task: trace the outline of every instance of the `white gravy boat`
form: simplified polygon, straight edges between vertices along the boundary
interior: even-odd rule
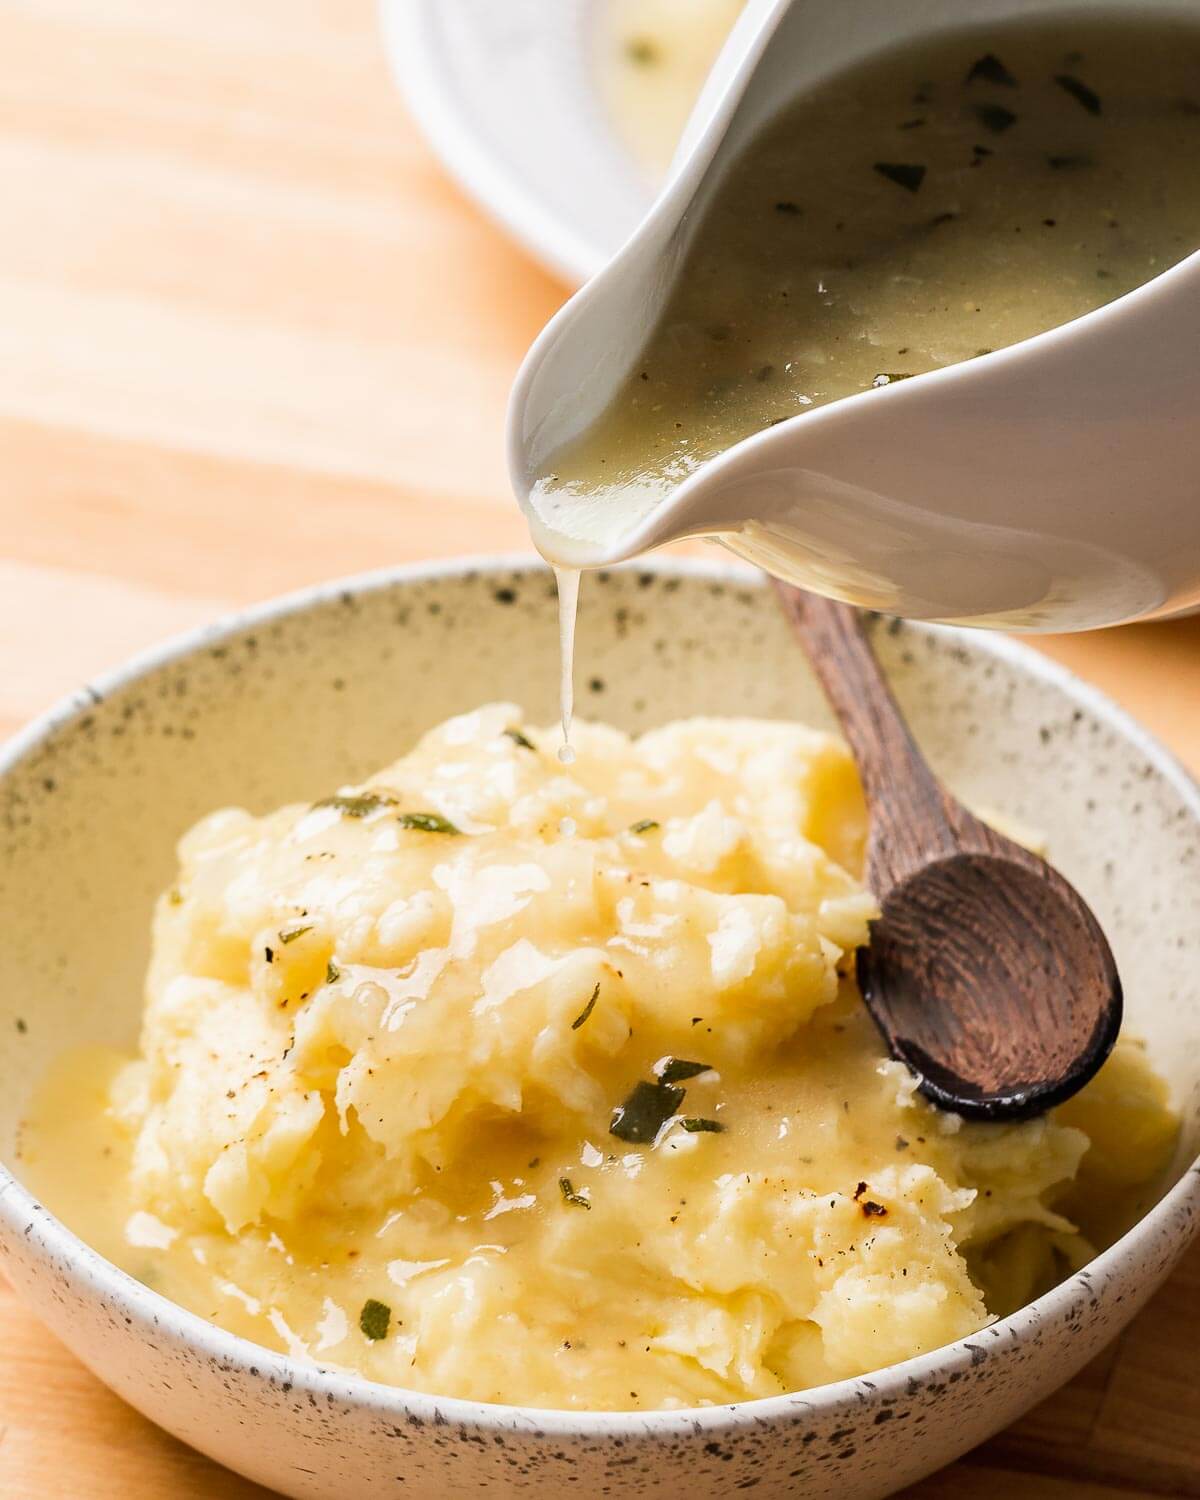
[[[509,463],[516,493],[551,561],[570,566],[604,566],[680,538],[708,535],[780,577],[825,594],[892,614],[1022,630],[1070,630],[1169,615],[1200,605],[1200,253],[1099,310],[1009,348],[829,404],[752,435],[697,469],[637,526],[589,544],[549,545],[529,507],[530,487],[551,454],[598,418],[635,362],[661,311],[694,229],[727,162],[799,91],[887,45],[938,30],[1045,13],[1038,0],[925,0],[750,0],[701,95],[660,196],[625,246],[559,312],[536,341],[517,376],[509,412]],[[1196,0],[1125,0],[1125,10],[1194,15]],[[1064,0],[1063,16],[1103,8],[1092,0]]]

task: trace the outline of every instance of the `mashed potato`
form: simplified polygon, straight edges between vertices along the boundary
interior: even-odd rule
[[[1092,1201],[1153,1176],[1174,1134],[1160,1086],[1128,1043],[1084,1098],[1054,1117],[1014,1126],[970,1125],[926,1105],[904,1067],[888,1059],[846,972],[875,908],[859,881],[866,816],[848,751],[833,737],[782,723],[694,719],[633,739],[609,727],[581,724],[572,767],[557,762],[551,733],[525,727],[515,706],[494,705],[449,721],[365,785],[263,817],[219,811],[182,840],[178,880],[157,910],[140,1059],[110,1068],[94,1092],[121,1167],[110,1211],[121,1261],[183,1305],[264,1343],[394,1384],[477,1399],[569,1408],[665,1408],[766,1396],[868,1371],[973,1332],[1090,1254],[1069,1199],[1082,1180]],[[1106,1139],[1094,1153],[1072,1114]]]

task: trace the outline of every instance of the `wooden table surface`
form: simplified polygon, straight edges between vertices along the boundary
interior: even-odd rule
[[[367,0],[0,0],[0,731],[7,733],[91,674],[152,641],[249,600],[385,562],[527,546],[523,525],[506,490],[500,437],[507,387],[522,353],[564,290],[527,261],[447,181],[405,115],[387,77]],[[910,1493],[916,1497],[1057,1497],[1200,1495],[1200,1246],[1120,1342],[1069,1387],[1009,1432]],[[264,1495],[166,1437],[111,1395],[0,1287],[0,1494],[7,1500],[196,1500]],[[1112,694],[1200,771],[1200,621],[1036,642]]]

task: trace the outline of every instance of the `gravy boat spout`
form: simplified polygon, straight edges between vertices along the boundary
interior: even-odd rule
[[[554,453],[595,423],[629,374],[651,334],[723,173],[763,126],[802,91],[885,46],[962,23],[958,0],[931,0],[905,7],[878,0],[833,7],[810,0],[751,0],[701,95],[662,193],[616,257],[565,305],[535,342],[517,377],[509,412],[509,471],[536,540],[551,561],[568,566],[603,566],[682,538],[710,535],[778,577],[847,602],[909,617],[1031,631],[1080,629],[1183,612],[1200,604],[1200,422],[1195,415],[1200,362],[1200,253],[1102,308],[1005,349],[835,401],[757,432],[701,465],[626,527],[618,527],[584,496],[573,496],[548,530],[534,487]],[[1038,0],[977,0],[972,24],[1038,14]],[[1185,15],[1193,0],[1125,8]],[[1064,18],[1095,11],[1095,0],[1076,0],[1061,7]]]

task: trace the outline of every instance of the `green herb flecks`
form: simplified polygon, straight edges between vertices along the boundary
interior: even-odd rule
[[[1067,74],[1055,75],[1054,81],[1090,114],[1099,115],[1102,111],[1101,99],[1091,88],[1074,76]]]
[[[397,820],[400,826],[407,829],[429,833],[453,835],[461,835],[461,830],[440,814],[425,812],[407,812],[399,814]]]
[[[713,1119],[701,1117],[685,1117],[680,1122],[683,1129],[690,1133],[722,1133],[725,1129],[724,1125]]]
[[[1010,87],[1017,87],[1017,80],[998,57],[989,53],[978,59],[969,70],[965,80],[968,85],[978,79],[993,84]]]
[[[630,827],[629,832],[635,834],[641,835],[656,830],[660,827],[659,821],[652,819],[643,819],[636,822]]]
[[[341,977],[341,971],[335,959],[330,958],[327,963],[326,974],[325,979],[328,984],[336,983]]]
[[[564,1201],[569,1204],[589,1210],[593,1207],[590,1199],[583,1194],[575,1190],[569,1178],[564,1177],[559,1179],[559,1188]]]
[[[639,1081],[621,1105],[614,1109],[609,1129],[611,1134],[624,1141],[637,1144],[652,1144],[664,1124],[674,1115],[685,1096],[685,1089],[660,1082],[653,1083]]]
[[[926,166],[919,164],[909,164],[882,162],[875,162],[872,167],[876,172],[895,184],[913,193],[919,190],[926,174]]]
[[[1000,105],[992,104],[982,104],[974,106],[976,116],[986,129],[996,134],[1002,133],[1016,123],[1018,117],[1014,112]]]
[[[600,984],[597,983],[587,1003],[581,1013],[571,1022],[571,1030],[577,1030],[582,1027],[589,1018],[597,1002],[600,991]]]
[[[279,930],[278,935],[279,941],[284,945],[290,944],[312,930],[315,924],[311,922],[295,922]]]
[[[390,795],[374,792],[367,792],[355,794],[338,794],[314,803],[314,808],[333,808],[345,817],[356,819],[364,818],[383,807],[395,805],[396,799]]]
[[[874,376],[872,382],[873,388],[880,388],[905,379],[912,378],[913,372],[881,372]]]
[[[687,1060],[682,1058],[668,1057],[653,1070],[659,1082],[670,1084],[690,1079],[711,1070],[711,1065],[704,1062]]]
[[[514,742],[518,746],[527,750],[536,751],[536,746],[523,734],[521,730],[515,727],[504,728],[503,734]]]
[[[624,52],[628,61],[639,67],[649,67],[657,65],[661,58],[660,49],[653,40],[645,37],[632,37],[625,42]]]
[[[372,1341],[380,1341],[387,1337],[389,1331],[391,1316],[391,1307],[371,1297],[364,1303],[359,1316],[359,1328],[366,1338]]]

